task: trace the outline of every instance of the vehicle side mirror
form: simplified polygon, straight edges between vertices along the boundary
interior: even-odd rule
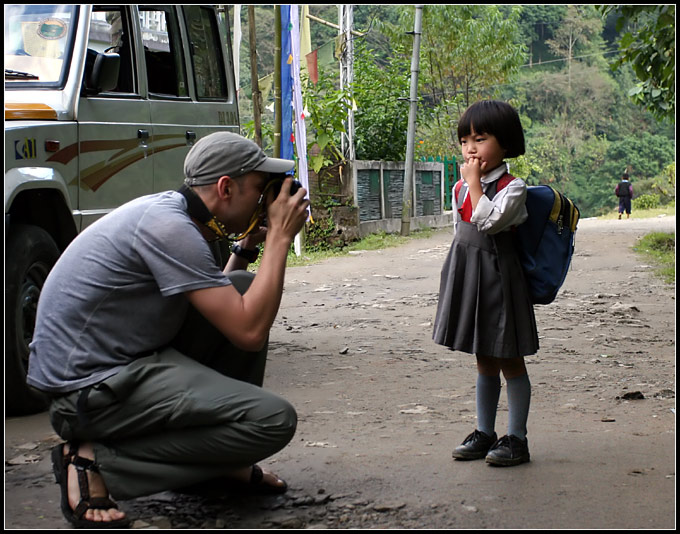
[[[84,91],[86,95],[95,95],[101,92],[111,91],[117,86],[120,68],[120,58],[119,54],[111,53],[101,53],[88,49],[86,63],[84,78]]]

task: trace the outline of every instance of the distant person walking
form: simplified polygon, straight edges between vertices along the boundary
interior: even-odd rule
[[[619,219],[621,219],[624,211],[629,219],[631,212],[631,201],[633,197],[633,188],[630,182],[628,173],[623,173],[621,181],[617,185],[615,189],[615,193],[619,200]]]

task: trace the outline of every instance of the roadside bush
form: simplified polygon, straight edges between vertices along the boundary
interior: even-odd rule
[[[659,196],[654,194],[644,194],[632,200],[632,204],[633,208],[637,210],[652,209],[659,207],[660,203]]]

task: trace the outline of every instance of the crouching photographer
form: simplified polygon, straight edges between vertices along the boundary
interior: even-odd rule
[[[281,302],[287,253],[293,240],[305,223],[309,203],[304,188],[293,191],[293,178],[278,179],[282,192],[276,197],[267,185],[294,166],[292,161],[268,158],[256,144],[236,134],[222,132],[203,137],[192,147],[184,163],[185,184],[181,189],[142,197],[116,209],[86,229],[68,247],[48,277],[40,299],[28,375],[29,384],[51,396],[50,417],[56,432],[67,442],[52,449],[53,470],[62,492],[61,511],[74,526],[92,528],[129,526],[129,520],[112,499],[127,499],[219,479],[226,489],[251,492],[282,493],[287,484],[256,464],[286,446],[296,430],[296,410],[285,400],[262,388],[269,332]],[[224,269],[215,260],[210,243],[240,234],[240,240]],[[256,257],[256,246],[267,239],[256,276],[240,270]],[[267,230],[252,222],[257,213],[267,218]]]

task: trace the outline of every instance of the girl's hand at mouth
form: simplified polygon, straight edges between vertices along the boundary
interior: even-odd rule
[[[482,162],[478,157],[470,156],[461,168],[461,173],[463,178],[468,185],[472,185],[472,183],[479,183],[484,170],[486,166],[486,162]]]

